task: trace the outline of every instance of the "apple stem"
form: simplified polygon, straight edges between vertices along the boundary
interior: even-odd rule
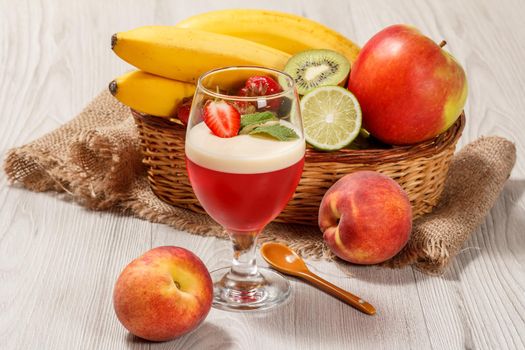
[[[444,40],[442,40],[439,44],[440,48],[442,48],[448,43]]]

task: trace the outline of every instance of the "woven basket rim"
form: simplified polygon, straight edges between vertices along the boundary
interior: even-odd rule
[[[388,162],[389,163],[418,158],[423,157],[430,157],[440,153],[450,145],[455,144],[461,135],[465,125],[466,121],[464,110],[455,123],[448,130],[434,138],[414,145],[396,146],[386,149],[366,149],[362,150],[346,149],[342,149],[337,151],[327,152],[319,151],[309,147],[307,148],[305,156],[306,161],[319,163],[328,162],[333,162],[357,164],[375,164]],[[170,130],[178,134],[185,134],[186,130],[185,126],[175,118],[171,119],[164,117],[159,117],[146,114],[131,109],[133,116],[152,127],[166,129]]]

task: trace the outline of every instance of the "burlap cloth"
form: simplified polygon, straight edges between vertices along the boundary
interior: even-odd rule
[[[168,205],[158,199],[148,185],[141,159],[138,136],[129,109],[117,101],[106,91],[97,97],[74,119],[61,127],[26,145],[12,149],[8,152],[4,166],[9,179],[33,191],[55,191],[64,193],[90,209],[103,210],[114,208],[152,222],[162,223],[197,234],[225,237],[223,230],[208,217]],[[501,137],[483,137],[466,146],[454,156],[442,198],[434,212],[415,221],[411,239],[403,251],[385,265],[393,267],[400,267],[413,264],[426,273],[440,273],[458,252],[465,241],[480,223],[498,196],[515,162],[515,145]],[[322,235],[317,228],[297,225],[270,224],[259,241],[275,240],[287,243],[304,257],[334,258],[322,241]]]

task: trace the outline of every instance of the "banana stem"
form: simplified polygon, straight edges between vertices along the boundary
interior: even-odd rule
[[[109,90],[113,96],[114,95],[117,93],[118,87],[116,80],[114,80],[110,82],[109,86]]]
[[[116,45],[118,40],[117,35],[116,33],[112,35],[111,40],[111,49],[115,49],[114,48]]]

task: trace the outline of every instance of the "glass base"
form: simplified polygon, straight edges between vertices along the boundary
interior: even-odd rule
[[[230,267],[216,269],[210,273],[213,281],[214,291],[213,307],[223,310],[232,311],[267,310],[283,303],[289,297],[291,290],[289,282],[280,274],[274,271],[263,268],[258,268],[257,273],[249,277],[238,275],[231,271]]]

